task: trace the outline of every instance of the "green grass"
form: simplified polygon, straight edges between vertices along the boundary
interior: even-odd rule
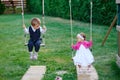
[[[22,21],[20,13],[19,15],[1,15],[0,18],[0,80],[20,80],[28,68],[32,65],[46,65],[47,67],[47,71],[45,75],[43,80],[53,80],[56,76],[56,71],[63,70],[68,72],[67,74],[61,75],[63,79],[64,80],[75,80],[77,79],[76,74],[76,70],[71,59],[71,46],[70,48],[71,42],[70,27],[69,20],[67,20],[59,18],[49,17],[45,17],[45,20],[47,29],[47,33],[45,34],[46,46],[41,48],[39,53],[39,57],[37,61],[33,61],[29,60],[29,56],[26,45],[25,47],[24,44],[24,33],[22,27]],[[115,62],[116,62],[117,46],[117,32],[115,26],[112,30],[104,46],[101,46],[102,41],[109,27],[108,26],[96,25],[94,23],[93,28],[93,44],[92,51],[95,58],[95,61],[93,65],[94,65],[97,71],[99,76],[99,80],[119,80],[120,78],[120,70],[117,66]],[[74,44],[76,41],[76,34],[79,32],[85,32],[87,36],[87,40],[89,40],[90,35],[89,34],[90,30],[89,25],[89,23],[85,23],[76,21],[73,21],[73,30]],[[29,26],[31,18],[36,17],[38,17],[42,19],[40,15],[27,15],[26,13],[25,18],[25,22],[27,26]]]

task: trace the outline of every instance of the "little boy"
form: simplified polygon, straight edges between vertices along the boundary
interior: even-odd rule
[[[42,39],[40,38],[41,36],[41,32],[42,34],[46,32],[46,27],[44,26],[42,27],[40,26],[41,22],[39,18],[33,18],[31,21],[31,26],[28,28],[27,29],[25,25],[23,25],[24,31],[26,34],[30,34],[30,38],[28,42],[28,50],[30,54],[30,59],[37,59],[38,57],[38,52],[40,48],[40,46]],[[35,48],[35,52],[33,54],[33,46]]]

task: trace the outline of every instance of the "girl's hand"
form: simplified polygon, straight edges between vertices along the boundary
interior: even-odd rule
[[[71,43],[71,47],[72,46],[75,44]]]
[[[92,37],[90,37],[90,41],[92,41]]]

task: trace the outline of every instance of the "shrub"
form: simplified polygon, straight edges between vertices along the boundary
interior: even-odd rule
[[[42,5],[41,1],[43,0],[27,0],[27,8],[29,11],[29,12],[33,13],[42,14]]]
[[[111,23],[113,19],[116,14],[116,7],[115,0],[93,0],[93,23],[108,25],[110,25],[110,23]],[[69,13],[70,15],[69,8],[69,0],[45,0],[45,15],[52,16],[60,17],[65,18],[69,18]],[[85,22],[89,22],[90,20],[90,0],[71,0],[72,2],[71,1],[72,5],[71,3],[72,9],[72,16],[74,20],[84,21]],[[27,0],[27,2],[29,6],[28,7],[29,11],[33,13],[37,13],[42,14],[42,0]]]
[[[5,5],[1,3],[1,0],[0,3],[0,14],[3,14],[5,9]]]

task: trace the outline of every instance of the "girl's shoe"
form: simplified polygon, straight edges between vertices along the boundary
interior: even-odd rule
[[[62,80],[62,77],[58,76],[56,76],[55,80]]]
[[[81,65],[78,65],[79,68],[81,68]]]
[[[89,74],[91,71],[90,67],[91,69],[91,65],[88,65],[88,69],[87,70]]]

